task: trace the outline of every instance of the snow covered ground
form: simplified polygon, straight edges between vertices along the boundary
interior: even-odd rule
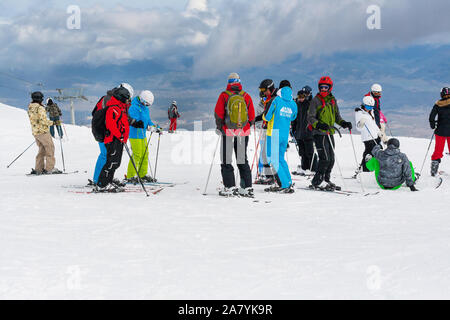
[[[285,299],[322,298],[383,299],[450,298],[450,247],[449,182],[445,181],[439,190],[431,189],[431,178],[425,178],[417,184],[421,192],[413,193],[406,188],[398,191],[381,191],[379,195],[367,197],[361,195],[347,196],[301,190],[292,195],[265,194],[260,187],[256,187],[257,202],[247,199],[225,199],[217,197],[215,189],[221,182],[219,166],[214,165],[208,196],[202,196],[203,189],[216,139],[214,133],[205,134],[188,132],[162,136],[157,176],[160,180],[189,183],[166,189],[148,198],[142,193],[104,194],[97,195],[71,193],[66,187],[70,185],[83,185],[90,179],[99,150],[88,128],[66,125],[68,140],[63,143],[67,171],[80,170],[79,174],[35,177],[24,176],[33,166],[37,149],[34,145],[10,169],[5,167],[33,141],[27,115],[21,110],[0,104],[0,298],[117,299]],[[356,167],[349,135],[337,141],[337,155],[345,176],[351,177]],[[419,169],[429,143],[424,139],[401,138],[401,148]],[[364,174],[363,181],[367,191],[378,191],[372,174]],[[292,144],[288,157],[292,171],[299,162]],[[62,168],[59,141],[55,141],[57,168]],[[359,191],[360,187],[356,180],[345,180],[348,189]],[[363,149],[359,136],[354,136],[359,161]],[[158,139],[152,138],[151,158],[153,167]],[[125,152],[123,162],[116,175],[122,177],[128,162]],[[450,172],[450,161],[447,155],[441,168]],[[333,180],[339,184],[343,184],[336,166]],[[252,158],[255,147],[252,136],[248,156]],[[305,186],[309,183],[304,178],[296,181],[297,186]],[[424,175],[428,175],[430,160],[426,161]]]

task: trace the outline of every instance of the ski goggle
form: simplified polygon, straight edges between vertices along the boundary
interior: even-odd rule
[[[307,97],[308,96],[304,93],[302,93],[298,95],[298,98],[301,99],[306,99]]]
[[[239,79],[229,79],[228,82],[230,84],[236,83],[240,83],[242,81]]]
[[[364,106],[365,109],[370,111],[371,110],[373,109],[373,106],[365,105]]]
[[[382,92],[374,91],[373,90],[372,94],[377,97],[378,97],[382,95]]]
[[[329,85],[320,85],[319,88],[320,91],[329,91],[330,87]]]

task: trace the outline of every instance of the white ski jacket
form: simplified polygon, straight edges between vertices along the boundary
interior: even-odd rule
[[[358,107],[355,111],[355,118],[356,126],[357,130],[361,132],[361,138],[363,142],[373,140],[378,138],[380,134],[380,130],[376,123],[372,110],[368,112]]]

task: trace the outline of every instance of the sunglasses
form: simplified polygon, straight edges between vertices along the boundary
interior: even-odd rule
[[[329,85],[323,85],[319,86],[319,89],[322,91],[327,91],[331,88],[330,87]]]

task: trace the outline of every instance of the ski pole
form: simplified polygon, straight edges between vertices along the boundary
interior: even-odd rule
[[[344,188],[347,189],[344,177],[343,176],[341,168],[337,158],[337,154],[336,153],[335,148],[331,139],[329,132],[327,132],[327,135],[331,146],[334,154],[335,156],[336,163],[340,172],[341,177],[343,182]]]
[[[299,157],[300,159],[300,154],[299,147],[297,141],[297,140],[294,135],[292,131],[292,130],[291,128],[290,133],[294,140],[294,143],[296,147]]]
[[[379,144],[375,139],[369,129],[365,123],[364,125],[365,127],[372,139],[377,146]]]
[[[211,163],[208,175],[205,186],[204,190],[203,195],[207,195],[207,189],[209,182],[211,173],[217,151],[220,141],[222,137],[222,135],[219,135],[214,151],[214,152]]]
[[[357,164],[357,171],[359,174],[360,167],[358,166],[358,162],[357,158],[356,151],[352,134],[352,131],[350,130],[349,129],[351,141],[354,155],[356,166]],[[364,186],[363,188],[362,178],[360,174],[359,176],[361,188],[363,192],[364,193],[365,193]]]
[[[137,168],[135,163],[133,159],[127,144],[125,143],[123,143],[124,146],[129,157],[131,162],[132,162],[133,166],[137,173]],[[137,177],[138,180],[147,196],[148,198],[149,196],[149,195],[143,183],[138,174]]]
[[[67,134],[66,129],[63,123],[61,123],[61,125],[64,131],[65,135],[67,139],[68,142],[69,140],[69,138]]]
[[[394,135],[393,135],[390,127],[387,121],[386,124],[386,125],[390,133],[391,137],[394,137]]]
[[[29,146],[18,156],[6,167],[8,168],[17,160],[32,146],[36,143],[36,141],[32,141],[34,142]]]
[[[67,171],[65,169],[65,163],[63,150],[62,141],[62,137],[60,137],[60,145],[62,158],[63,166],[63,172]]]
[[[257,152],[259,147],[263,132],[263,130],[261,127],[260,132],[258,142],[256,147],[254,157],[252,163],[251,171],[252,173],[253,169],[257,155]]]
[[[158,162],[159,154],[160,142],[161,132],[159,132],[158,140],[157,151],[156,159],[155,164],[155,168],[154,175],[153,179],[156,181],[156,175]]]
[[[430,140],[430,142],[428,146],[428,147],[423,163],[420,171],[420,175],[421,175],[425,164],[426,160],[427,157],[432,143],[435,135],[434,131]]]
[[[142,167],[144,160],[145,154],[147,153],[149,144],[151,140],[152,134],[154,132],[151,132],[147,143],[146,146],[143,156],[143,157],[140,163],[139,168],[139,172],[136,173],[139,175],[139,173]],[[153,179],[153,175],[150,163],[149,162],[150,172],[150,173]]]

